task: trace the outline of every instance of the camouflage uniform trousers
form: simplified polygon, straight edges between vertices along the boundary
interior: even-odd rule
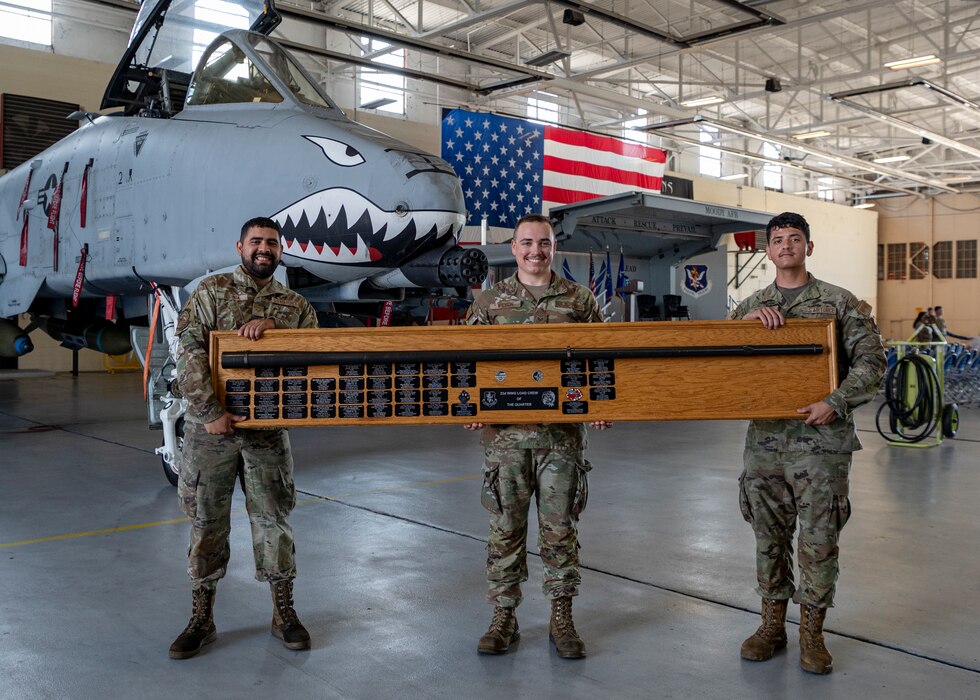
[[[587,471],[592,468],[579,449],[531,448],[490,448],[486,449],[482,504],[491,513],[487,565],[488,601],[497,607],[517,607],[522,599],[520,584],[528,579],[527,556],[528,517],[532,493],[535,497],[539,524],[538,546],[544,569],[543,593],[550,599],[577,595],[580,582],[577,520],[587,502],[588,484]]]
[[[257,580],[273,582],[295,578],[295,550],[292,529],[286,520],[296,501],[290,445],[286,430],[240,430],[229,436],[208,434],[203,425],[187,422],[185,429],[178,492],[182,510],[192,521],[188,560],[188,573],[195,587],[213,587],[225,574],[230,555],[229,543],[232,500],[241,458],[243,485],[251,529]]]
[[[817,607],[832,607],[838,574],[839,535],[850,516],[849,487],[848,478],[852,457],[851,453],[823,454],[769,452],[746,449],[744,459],[745,468],[740,478],[740,507],[744,518],[752,526],[756,540],[758,593],[765,599],[787,599]],[[792,542],[798,519],[800,526],[798,544],[800,587],[794,587]]]

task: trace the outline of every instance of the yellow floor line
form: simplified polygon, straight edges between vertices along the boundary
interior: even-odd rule
[[[173,524],[190,522],[188,518],[184,517],[169,520],[121,526],[96,530],[52,536],[5,543],[0,543],[0,549],[63,540],[94,536]],[[400,486],[345,493],[339,495],[300,499],[297,500],[297,505],[328,502],[357,496],[399,491],[408,489],[441,485],[482,477],[482,473],[466,476],[404,485]],[[233,515],[245,513],[245,509],[235,509]]]

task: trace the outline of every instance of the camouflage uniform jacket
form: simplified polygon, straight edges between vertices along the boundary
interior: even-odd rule
[[[596,298],[588,288],[565,279],[552,272],[550,285],[538,302],[518,279],[516,274],[499,282],[476,298],[466,316],[465,323],[487,325],[525,323],[603,322]],[[529,424],[488,426],[483,432],[482,444],[498,448],[557,448],[580,449],[585,446],[585,424]]]
[[[753,310],[765,306],[778,307],[786,318],[835,318],[836,322],[839,386],[824,400],[834,408],[839,417],[827,426],[809,426],[802,420],[751,421],[746,439],[746,449],[775,452],[797,452],[819,454],[852,452],[862,448],[855,432],[852,410],[872,399],[876,394],[886,367],[886,362],[880,335],[871,313],[870,305],[859,300],[847,290],[827,283],[808,275],[808,283],[793,302],[788,304],[774,283],[750,296],[735,309],[730,318],[740,319]]]
[[[270,318],[275,320],[277,328],[316,328],[318,324],[315,312],[306,299],[274,280],[261,289],[249,274],[240,266],[231,273],[219,274],[205,278],[196,289],[180,313],[176,331],[178,338],[177,378],[179,389],[190,404],[185,418],[193,422],[206,423],[216,420],[226,413],[225,409],[219,402],[212,386],[209,356],[210,332],[216,330],[236,330],[252,319]]]

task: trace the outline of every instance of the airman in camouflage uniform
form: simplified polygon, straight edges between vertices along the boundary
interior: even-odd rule
[[[577,520],[587,501],[589,463],[584,457],[586,430],[583,424],[540,424],[496,425],[470,424],[469,429],[483,428],[482,442],[486,455],[482,504],[491,513],[487,563],[488,601],[496,607],[489,631],[479,640],[479,653],[501,654],[520,636],[515,611],[522,599],[520,584],[529,578],[526,563],[529,506],[536,493],[539,523],[538,545],[544,567],[544,593],[552,602],[550,638],[562,658],[584,658],[586,648],[574,628],[571,611],[571,598],[577,595],[580,582],[577,531]],[[550,269],[555,247],[554,233],[548,218],[531,214],[519,220],[511,243],[519,271],[481,294],[472,305],[465,321],[470,324],[485,324],[602,322],[596,298],[587,288],[559,277]],[[609,426],[609,422],[597,421],[590,424],[601,430]]]
[[[742,644],[741,657],[757,661],[767,660],[788,643],[784,625],[788,598],[801,605],[801,665],[805,671],[824,674],[832,672],[832,659],[824,644],[822,630],[827,608],[832,607],[838,573],[838,535],[851,514],[848,477],[853,452],[862,448],[854,430],[853,410],[875,397],[886,366],[882,343],[869,306],[846,290],[816,279],[805,270],[805,259],[812,253],[808,224],[799,214],[781,213],[767,225],[767,254],[777,268],[775,283],[750,296],[733,311],[732,319],[759,319],[768,329],[780,326],[785,318],[834,318],[836,322],[839,385],[827,398],[799,410],[806,420],[751,421],[747,435],[739,493],[741,512],[756,536],[758,591],[762,597],[762,626]],[[800,586],[794,586],[792,541],[798,520],[800,527],[798,543]]]
[[[316,313],[307,301],[272,278],[281,256],[278,223],[261,217],[245,223],[237,246],[243,262],[233,273],[216,275],[204,279],[181,311],[176,331],[180,342],[177,363],[178,387],[188,402],[180,466],[179,497],[182,508],[192,522],[187,570],[192,580],[194,606],[190,623],[169,649],[171,658],[190,658],[217,637],[212,615],[216,582],[225,575],[230,553],[229,543],[232,496],[240,469],[251,528],[257,579],[270,582],[274,604],[272,631],[290,649],[310,649],[310,637],[293,610],[292,583],[296,573],[293,535],[287,519],[295,504],[293,464],[286,430],[233,430],[233,424],[244,417],[228,413],[217,399],[212,383],[208,353],[210,331],[238,329],[239,335],[255,340],[271,328],[317,328]]]

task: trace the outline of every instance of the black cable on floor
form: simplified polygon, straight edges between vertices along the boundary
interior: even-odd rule
[[[885,376],[885,401],[880,407],[876,415],[876,426],[880,435],[887,440],[894,442],[917,443],[926,439],[935,431],[941,418],[941,389],[933,358],[919,354],[907,354],[898,360]],[[887,435],[882,428],[881,419],[886,407],[889,411]],[[909,386],[912,376],[915,381],[916,393],[910,397]]]

